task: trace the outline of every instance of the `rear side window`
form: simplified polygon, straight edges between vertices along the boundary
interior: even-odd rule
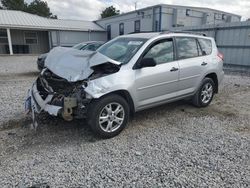
[[[210,55],[212,52],[212,44],[211,40],[207,39],[203,39],[199,38],[198,41],[200,45],[202,51],[202,55]]]
[[[184,59],[191,58],[199,56],[197,42],[196,43],[196,38],[180,37],[181,38],[176,38],[177,47],[178,51],[178,58],[180,59]]]

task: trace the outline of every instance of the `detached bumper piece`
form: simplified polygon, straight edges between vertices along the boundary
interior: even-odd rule
[[[43,110],[49,113],[50,115],[57,116],[59,112],[62,108],[61,106],[58,106],[47,104],[52,101],[53,95],[49,94],[43,101],[43,99],[39,93],[38,88],[37,90],[37,85],[38,84],[34,83],[32,89],[30,90],[31,100],[31,104],[34,109],[36,113],[40,113]]]
[[[25,109],[26,113],[31,112],[32,114],[32,120],[33,128],[36,129],[38,125],[37,121],[36,120],[36,114],[40,113],[41,111],[45,111],[49,113],[50,115],[57,116],[62,108],[61,106],[57,106],[48,104],[51,100],[53,97],[53,95],[48,95],[45,100],[41,97],[37,88],[37,83],[35,82],[32,87],[29,91],[28,96],[25,103]]]

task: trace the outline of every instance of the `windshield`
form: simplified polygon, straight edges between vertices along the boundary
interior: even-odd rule
[[[136,38],[127,38],[123,37],[125,38],[118,38],[111,41],[105,44],[98,49],[98,52],[112,59],[120,62],[123,64],[125,64],[129,62],[130,60],[140,48],[146,41],[148,39]]]
[[[80,44],[77,44],[71,48],[75,49],[80,50],[88,44],[80,43]]]

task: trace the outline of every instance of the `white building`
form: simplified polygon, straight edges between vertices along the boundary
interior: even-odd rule
[[[106,31],[101,27],[95,23],[91,21],[65,20],[44,18],[39,16],[20,11],[4,10],[0,10],[0,54],[38,54],[43,53],[48,51],[55,46],[72,46],[76,44],[81,42],[93,40],[100,41],[106,41]]]
[[[116,37],[116,36],[133,32],[154,31],[160,31],[169,30],[173,27],[190,26],[197,26],[211,24],[216,24],[230,22],[238,22],[241,20],[241,16],[222,11],[207,8],[195,7],[182,6],[161,4],[149,7],[148,7],[119,15],[106,18],[95,21],[98,24],[107,30],[107,38],[110,39]]]
[[[56,46],[72,46],[77,43],[93,40],[98,41],[104,41],[109,40],[117,36],[129,33],[136,32],[159,31],[170,30],[174,27],[189,26],[196,26],[212,24],[216,24],[234,22],[238,22],[241,20],[241,16],[217,10],[205,8],[161,4],[133,11],[95,21],[63,20],[46,18],[20,11],[0,10],[0,54],[38,54],[47,52],[52,48]]]

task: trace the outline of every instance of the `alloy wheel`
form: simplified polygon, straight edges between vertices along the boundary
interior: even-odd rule
[[[211,83],[207,83],[202,87],[201,94],[201,99],[202,103],[206,104],[207,103],[210,101],[213,95],[213,87]]]
[[[124,109],[122,105],[118,103],[108,103],[101,111],[99,117],[99,124],[101,129],[106,132],[113,132],[117,130],[121,126],[123,122],[125,117],[125,113]]]

